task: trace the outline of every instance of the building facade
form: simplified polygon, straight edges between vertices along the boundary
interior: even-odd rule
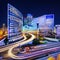
[[[56,31],[56,37],[59,38],[60,38],[60,25],[55,25]]]
[[[48,31],[52,31],[54,28],[54,14],[46,14],[48,15],[44,15],[33,19],[31,23],[31,25],[33,25],[35,29],[41,31],[46,35],[48,32]]]
[[[8,12],[7,17],[8,17],[7,20],[8,33],[8,36],[9,42],[14,41],[20,39],[22,36],[22,32],[23,20],[23,16],[21,12],[13,6],[9,4],[8,3],[8,8],[7,6],[8,10],[7,14]],[[17,39],[17,38],[18,38],[19,39]]]

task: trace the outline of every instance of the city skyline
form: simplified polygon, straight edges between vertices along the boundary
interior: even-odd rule
[[[13,0],[15,1],[10,0],[6,1],[8,0],[0,0],[1,3],[0,8],[0,60],[6,59],[7,60],[32,60],[30,59],[35,60],[56,60],[54,59],[60,60],[60,56],[59,58],[60,54],[60,20],[59,22],[60,16],[59,18],[60,14],[59,16],[60,12],[60,8],[59,5],[60,5],[58,1],[54,0],[53,1],[51,0],[41,0],[43,1],[39,0],[41,1],[37,0],[33,1],[34,0]]]
[[[36,1],[31,0],[27,1],[29,0],[20,0],[16,1],[18,0],[13,1],[9,0],[10,1],[5,0],[7,1],[0,0],[0,25],[1,23],[0,27],[2,27],[2,24],[5,23],[7,24],[7,4],[9,3],[16,7],[20,12],[21,10],[21,12],[25,18],[29,12],[30,13],[34,16],[32,17],[37,17],[47,14],[54,14],[55,16],[54,20],[56,21],[53,23],[58,24],[60,24],[60,20],[59,22],[60,18],[59,15],[60,17],[60,9],[59,5],[60,5],[58,0],[57,1],[55,0],[51,1],[53,0],[49,0],[48,2],[48,0],[44,1],[44,0],[43,1],[35,0]]]

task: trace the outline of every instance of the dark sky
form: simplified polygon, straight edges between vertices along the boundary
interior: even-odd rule
[[[60,24],[60,2],[57,0],[0,0],[0,28],[4,22],[5,23],[7,24],[7,4],[9,3],[15,7],[19,10],[20,10],[24,17],[26,17],[27,12],[28,13],[30,13],[35,17],[36,17],[46,14],[55,14],[55,24]]]

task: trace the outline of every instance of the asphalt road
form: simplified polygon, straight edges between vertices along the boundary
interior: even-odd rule
[[[47,55],[51,53],[58,51],[60,50],[60,42],[57,42],[52,44],[45,44],[45,45],[36,46],[38,48],[30,50],[32,52],[27,54],[23,54],[22,55],[21,54],[19,56],[14,55],[12,52],[14,47],[15,48],[14,46],[12,49],[9,49],[8,53],[10,57],[14,59],[20,59],[21,60],[21,59],[28,59],[28,58],[37,58],[38,56],[41,56],[42,57],[44,54],[46,55],[47,54]],[[17,46],[16,47],[17,47]]]

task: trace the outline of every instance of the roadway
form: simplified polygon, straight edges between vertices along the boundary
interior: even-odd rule
[[[45,37],[43,38],[49,41],[56,42],[58,42],[60,39],[53,38]]]
[[[6,45],[0,47],[0,53],[5,51],[9,49],[13,46],[17,44],[19,44],[23,41],[27,39],[25,35],[23,34],[24,39],[14,43]]]
[[[8,50],[8,54],[10,57],[14,56],[16,56],[12,54],[12,50],[16,47],[23,45],[29,42],[30,42],[36,38],[34,35],[29,33],[31,36],[31,38],[23,41],[15,45]]]
[[[31,37],[32,38],[28,39],[27,38],[23,33],[24,39],[14,43],[10,44],[9,44],[5,46],[0,47],[0,53],[10,49],[10,47],[11,49],[13,45],[13,47],[25,44],[33,40],[34,38],[35,40],[35,36],[34,35],[29,33],[30,36],[31,34]],[[26,39],[27,39],[27,40],[26,41]]]
[[[56,52],[52,54],[47,55],[49,56],[45,56],[42,58],[38,58],[35,60],[48,60],[49,58],[53,57],[54,58],[58,57],[58,54],[60,54],[60,52]],[[50,60],[51,60],[52,59],[50,59]]]
[[[11,49],[9,49],[8,54],[10,57],[14,59],[20,59],[20,60],[23,60],[23,59],[35,58],[39,56],[43,56],[45,54],[46,55],[47,54],[47,55],[51,53],[52,53],[60,50],[60,42],[57,42],[52,44],[40,45],[39,46],[36,46],[36,48],[35,49],[32,49],[30,50],[31,53],[28,53],[28,54],[20,54],[19,56],[18,55],[14,55],[12,52],[14,48],[18,47],[18,45],[17,45],[13,47]],[[23,42],[20,45],[22,45],[29,42],[29,39],[27,41]],[[28,42],[27,41],[28,41]],[[21,53],[21,52],[20,53]]]
[[[29,33],[30,36],[31,34],[31,38],[27,39],[27,38],[24,34],[24,39],[15,43],[11,44],[6,47],[1,49],[0,47],[0,52],[2,52],[8,50],[8,55],[12,58],[17,60],[18,59],[22,60],[22,59],[35,58],[39,56],[41,56],[45,54],[50,54],[52,51],[52,54],[55,50],[56,51],[60,50],[60,42],[58,42],[51,44],[40,45],[36,46],[36,48],[35,49],[31,49],[30,51],[31,53],[26,54],[22,54],[21,56],[21,54],[18,56],[13,54],[13,52],[12,52],[14,48],[19,47],[17,46],[21,46],[33,40],[34,38],[35,40],[35,36],[33,34]]]

